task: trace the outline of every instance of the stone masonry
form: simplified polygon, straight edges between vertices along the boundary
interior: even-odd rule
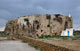
[[[14,20],[9,20],[6,24],[5,32],[14,34],[18,34],[22,35],[29,36],[29,35],[35,37],[35,36],[38,37],[44,35],[59,35],[60,36],[62,32],[63,31],[67,29],[73,28],[73,24],[72,17],[60,15],[61,14],[55,14],[53,15],[48,14],[44,15],[39,15],[25,16],[21,17],[13,19]]]

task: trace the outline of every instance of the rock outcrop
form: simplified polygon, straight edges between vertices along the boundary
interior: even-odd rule
[[[47,15],[35,15],[29,16],[25,16],[18,18],[12,19],[14,20],[9,20],[6,24],[5,32],[14,34],[18,34],[28,36],[29,35],[34,36],[38,36],[36,37],[43,35],[61,35],[62,31],[66,30],[67,29],[73,28],[73,24],[72,17],[66,16],[65,16],[58,14],[51,15],[45,14]]]

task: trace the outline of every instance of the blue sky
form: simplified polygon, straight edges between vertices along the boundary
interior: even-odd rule
[[[17,17],[29,15],[36,14],[57,14],[57,13],[67,16],[69,13],[73,16],[74,28],[80,28],[80,0],[0,0],[0,27],[4,27],[6,22],[10,19],[16,18]]]

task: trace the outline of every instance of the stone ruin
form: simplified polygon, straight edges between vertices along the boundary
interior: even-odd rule
[[[62,31],[64,31],[64,30],[73,28],[73,22],[72,17],[60,15],[61,14],[55,14],[53,15],[47,14],[43,15],[37,15],[25,16],[16,18],[12,20],[9,20],[6,24],[5,32],[10,33],[15,35],[19,34],[25,36],[31,36],[38,37],[44,35],[44,36],[47,35],[57,35],[61,36]]]

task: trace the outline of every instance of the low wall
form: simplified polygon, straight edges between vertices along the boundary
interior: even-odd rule
[[[42,51],[73,51],[73,50],[65,48],[66,47],[61,47],[54,45],[50,44],[46,42],[41,41],[37,39],[26,37],[19,36],[21,37],[18,37],[22,40],[29,42],[27,43],[32,43],[32,44],[37,46],[39,48],[44,50]]]

